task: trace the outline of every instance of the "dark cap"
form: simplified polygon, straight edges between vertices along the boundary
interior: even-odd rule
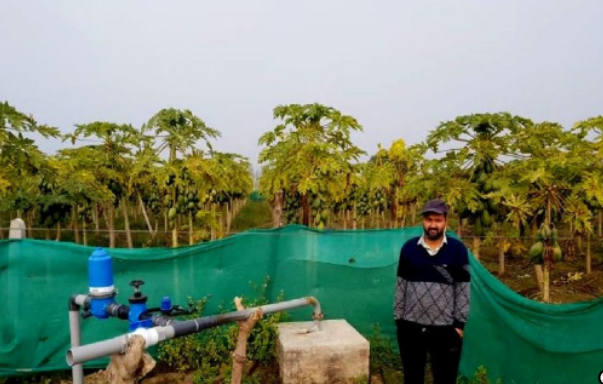
[[[447,205],[441,200],[439,199],[435,199],[427,202],[424,207],[421,213],[421,214],[432,213],[442,214],[447,215],[448,211]]]

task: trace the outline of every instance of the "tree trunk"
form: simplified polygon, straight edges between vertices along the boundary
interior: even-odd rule
[[[80,235],[79,233],[78,222],[77,205],[73,205],[75,206],[72,206],[72,225],[74,233],[74,239],[76,244],[80,244]]]
[[[499,244],[499,274],[497,275],[501,276],[504,275],[505,271],[505,257],[504,244],[502,240]]]
[[[411,226],[414,226],[416,222],[416,218],[417,204],[415,203],[412,204],[411,213],[411,217],[412,221]]]
[[[33,231],[35,212],[35,208],[28,211],[29,224],[27,229],[28,231],[28,236],[29,238],[33,238]],[[1,231],[1,227],[0,230],[0,238],[2,238]]]
[[[139,194],[137,194],[138,200],[139,200],[140,208],[148,228],[150,234],[153,235],[153,228],[150,221],[143,201]]]
[[[473,241],[473,249],[472,251],[475,257],[475,258],[479,260],[480,256],[480,254],[481,238],[478,236],[474,236]]]
[[[274,194],[274,203],[272,212],[273,216],[273,227],[278,228],[282,226],[281,221],[283,206],[283,194],[284,194],[282,190],[279,191]]]
[[[590,232],[587,232],[586,239],[586,274],[590,274],[592,271],[591,264],[592,266],[591,257],[591,236]]]
[[[233,213],[233,203],[230,199],[226,204],[226,228],[225,235],[227,235],[230,233],[234,214]]]
[[[356,201],[354,201],[353,206],[353,229],[356,230],[357,228],[357,205]]]
[[[57,224],[57,231],[55,241],[60,241],[61,239],[61,225],[59,221]]]
[[[217,237],[216,232],[215,224],[216,220],[216,214],[215,203],[211,203],[211,215],[213,224],[211,226],[211,240],[216,240]]]
[[[84,219],[82,223],[82,227],[83,241],[83,245],[86,246],[88,245],[87,236],[87,227],[85,219]]]
[[[167,206],[164,210],[164,232],[168,232],[168,209]]]
[[[194,241],[193,236],[193,214],[190,210],[188,213],[189,227],[189,245],[193,245]]]
[[[546,304],[550,301],[550,272],[548,263],[545,263],[544,268],[543,278],[544,286],[543,299]]]
[[[128,248],[133,248],[133,243],[132,238],[129,221],[128,206],[128,201],[127,197],[123,197],[122,200],[124,216],[124,225],[126,234],[127,244]]]
[[[45,231],[45,238],[48,242],[50,239],[50,228],[46,228]]]
[[[116,243],[115,241],[114,214],[114,207],[113,202],[109,203],[107,207],[108,223],[109,236],[110,248],[115,248]]]
[[[603,236],[603,211],[600,211],[598,214],[598,223],[597,234],[599,238]]]
[[[99,204],[95,204],[93,210],[93,219],[95,227],[95,235],[99,235],[100,229],[99,210]]]
[[[536,279],[538,286],[540,292],[544,292],[544,284],[543,269],[541,264],[537,264],[533,266],[535,270]]]
[[[308,195],[309,194],[305,193],[302,196],[302,221],[303,225],[308,226],[310,226],[310,207]]]

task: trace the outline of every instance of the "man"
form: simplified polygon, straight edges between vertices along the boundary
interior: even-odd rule
[[[394,317],[396,322],[398,343],[404,372],[404,384],[424,384],[426,359],[429,352],[434,380],[434,384],[455,384],[457,377],[463,343],[464,329],[468,316],[470,296],[470,277],[467,247],[461,241],[445,236],[448,212],[446,204],[438,199],[428,202],[422,210],[424,234],[409,240],[401,248],[398,266],[394,305]]]

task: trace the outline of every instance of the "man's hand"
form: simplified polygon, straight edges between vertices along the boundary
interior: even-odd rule
[[[464,331],[458,328],[455,328],[456,332],[458,333],[461,338],[463,338],[464,334]]]

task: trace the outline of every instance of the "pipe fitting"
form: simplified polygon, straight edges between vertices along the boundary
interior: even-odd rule
[[[73,294],[69,299],[68,303],[68,307],[70,311],[78,311],[82,307],[86,308],[88,306],[89,302],[90,299],[88,295],[80,294]]]

